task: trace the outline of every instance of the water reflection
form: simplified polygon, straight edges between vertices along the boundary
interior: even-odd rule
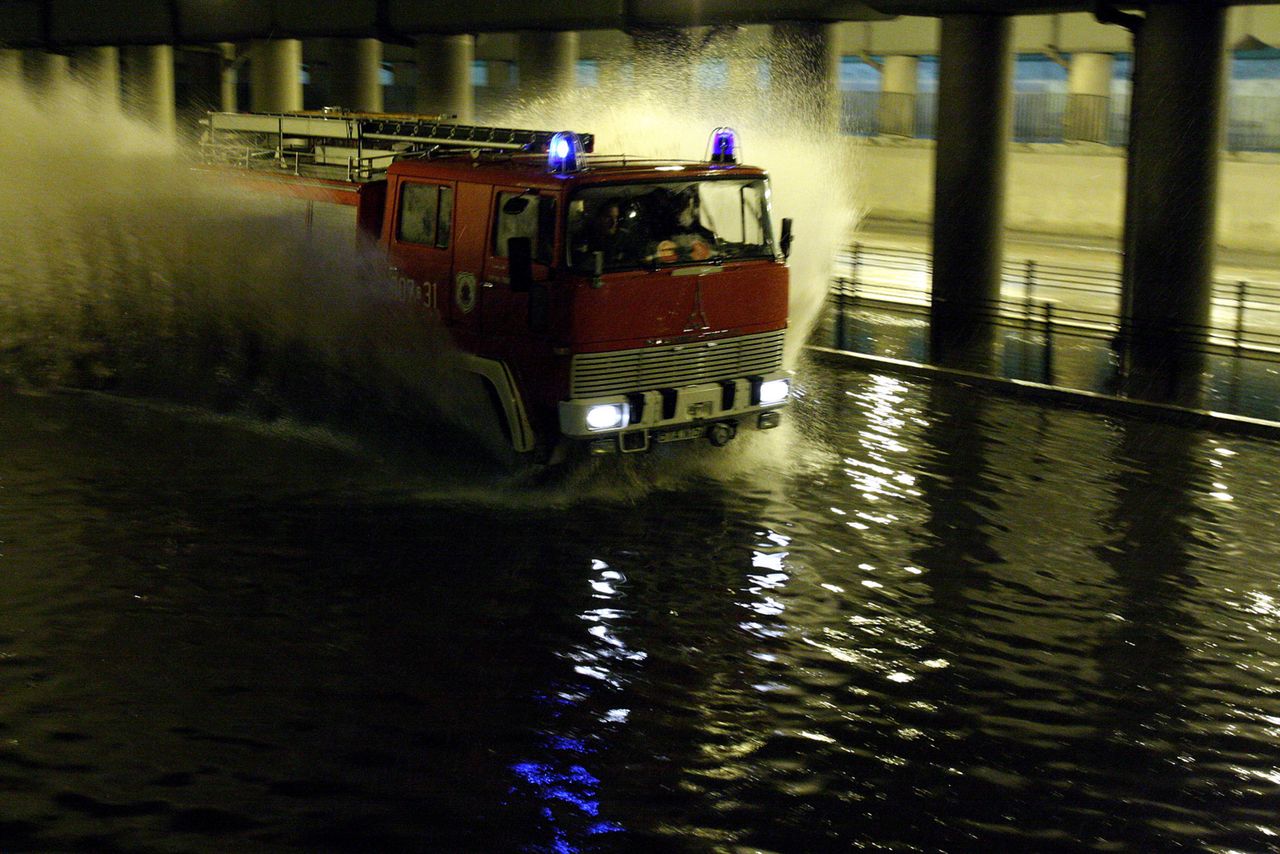
[[[796,445],[736,470],[667,478],[618,501],[599,485],[645,481],[646,468],[603,469],[563,490],[489,496],[396,471],[346,448],[105,410],[0,419],[6,528],[0,559],[0,649],[2,822],[28,850],[88,849],[106,826],[119,848],[289,847],[400,850],[1035,850],[1094,848],[1265,850],[1275,831],[1274,791],[1280,776],[1280,615],[1274,497],[1280,453],[1273,445],[1040,409],[881,375],[825,376],[809,383],[795,413]]]
[[[601,815],[601,781],[589,768],[596,753],[616,739],[618,729],[626,724],[631,712],[624,704],[615,704],[610,698],[621,700],[623,690],[647,656],[644,652],[630,649],[617,633],[616,626],[630,615],[622,608],[626,578],[602,559],[592,559],[588,582],[592,606],[579,615],[590,639],[576,644],[559,656],[572,663],[572,672],[586,681],[565,682],[533,699],[542,708],[539,718],[546,721],[537,758],[514,763],[510,769],[519,780],[510,793],[535,803],[546,827],[547,843],[532,843],[529,850],[546,850],[564,854],[581,851],[592,844],[594,838],[625,831],[622,824]],[[609,708],[591,720],[583,721],[578,713],[603,704]]]
[[[1185,430],[1127,420],[1119,425],[1118,443],[1109,466],[1114,475],[1114,501],[1101,526],[1106,535],[1095,552],[1113,571],[1117,594],[1094,652],[1098,665],[1099,689],[1107,699],[1098,712],[1099,758],[1114,772],[1146,780],[1146,790],[1171,806],[1140,822],[1116,823],[1111,832],[1142,848],[1167,844],[1169,833],[1194,839],[1204,833],[1193,813],[1172,806],[1185,798],[1194,760],[1186,754],[1187,745],[1179,743],[1191,715],[1189,692],[1193,684],[1187,639],[1201,632],[1197,611],[1186,603],[1199,596],[1200,584],[1191,552],[1214,545],[1207,532],[1211,521],[1196,499],[1207,483],[1202,438]]]

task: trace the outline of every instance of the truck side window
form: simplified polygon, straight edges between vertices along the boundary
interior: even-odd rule
[[[396,237],[401,241],[444,248],[449,246],[452,205],[452,188],[429,184],[407,183],[402,186]]]
[[[553,261],[556,208],[556,199],[550,196],[532,196],[510,192],[499,192],[496,206],[493,254],[497,257],[509,257],[507,242],[514,237],[529,237],[531,242],[535,261],[549,266]],[[522,197],[528,200],[528,204],[508,206],[507,201]],[[508,210],[507,207],[520,207],[519,211]]]

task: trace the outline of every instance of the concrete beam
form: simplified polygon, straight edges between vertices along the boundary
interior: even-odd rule
[[[522,0],[498,0],[484,4],[460,0],[430,3],[413,0],[103,0],[91,4],[76,0],[13,0],[0,7],[0,43],[12,47],[82,46],[148,44],[193,44],[260,39],[298,39],[328,37],[369,38],[404,42],[420,33],[450,34],[528,30],[569,31],[589,29],[628,29],[635,26],[698,26],[720,23],[769,23],[785,20],[883,20],[890,16],[866,2],[809,0],[582,0],[560,4],[532,4]]]

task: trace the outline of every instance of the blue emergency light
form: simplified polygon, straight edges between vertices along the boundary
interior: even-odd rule
[[[582,165],[583,146],[579,137],[576,133],[569,131],[562,131],[553,135],[548,146],[548,165],[552,172],[570,172],[579,170]]]
[[[713,130],[709,142],[710,151],[708,161],[714,163],[738,163],[737,152],[738,147],[736,131],[729,127],[719,127]]]

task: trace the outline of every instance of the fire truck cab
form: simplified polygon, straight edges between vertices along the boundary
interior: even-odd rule
[[[722,446],[742,430],[776,427],[790,394],[790,374],[781,364],[787,324],[789,220],[775,238],[766,172],[737,162],[735,135],[724,127],[713,132],[708,159],[695,163],[592,156],[590,135],[471,127],[415,118],[301,114],[268,117],[253,125],[252,114],[213,114],[209,128],[233,128],[233,148],[253,132],[234,128],[279,126],[274,169],[290,174],[289,192],[321,204],[355,204],[358,233],[384,253],[400,290],[449,331],[470,371],[484,380],[515,451],[547,450],[563,439],[588,443],[591,453],[636,453],[671,442],[701,438]],[[284,140],[302,126],[285,127],[295,117],[332,139],[346,132],[359,157],[347,153],[346,176],[326,179],[287,161]],[[225,162],[227,137],[208,136]],[[365,168],[376,157],[386,157],[385,168]]]

